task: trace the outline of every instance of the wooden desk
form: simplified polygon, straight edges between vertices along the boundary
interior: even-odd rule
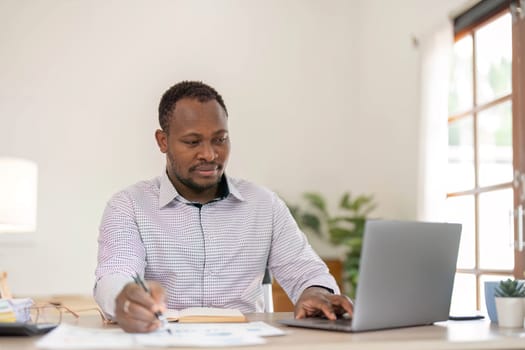
[[[278,337],[267,337],[267,344],[248,347],[254,349],[299,349],[303,350],[338,349],[354,349],[380,350],[387,349],[393,350],[400,349],[406,350],[445,349],[525,349],[525,329],[515,330],[504,330],[492,325],[487,321],[467,321],[445,322],[432,326],[425,326],[350,334],[335,332],[311,330],[281,326],[275,322],[279,319],[292,317],[292,313],[276,313],[272,314],[248,314],[249,319],[253,321],[261,320],[285,330],[289,334]],[[34,343],[40,337],[0,337],[0,349],[13,350],[36,350]],[[97,315],[82,315],[77,323],[68,318],[66,322],[88,327],[102,327],[100,320]],[[118,326],[105,326],[113,329]]]

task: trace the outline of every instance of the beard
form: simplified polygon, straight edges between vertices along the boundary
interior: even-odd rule
[[[176,171],[171,172],[173,173],[178,181],[188,188],[197,193],[201,193],[211,189],[215,187],[220,183],[222,176],[218,177],[217,181],[212,183],[204,184],[199,184],[194,181],[190,178],[184,178]]]
[[[167,166],[168,168],[168,175],[173,175],[177,181],[192,191],[196,193],[202,193],[211,189],[217,186],[220,182],[222,178],[223,174],[223,165],[212,163],[217,166],[220,174],[216,181],[204,184],[200,184],[194,181],[190,176],[186,177],[182,176],[180,171],[178,171],[173,155],[169,152],[167,152],[167,156],[168,162]],[[190,168],[188,173],[190,174],[196,169],[198,165]]]

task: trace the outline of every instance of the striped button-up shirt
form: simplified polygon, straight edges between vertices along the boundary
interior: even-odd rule
[[[226,177],[227,193],[225,197],[203,205],[197,205],[188,201],[179,194],[165,173],[155,179],[138,183],[114,195],[107,204],[100,227],[98,260],[94,296],[101,308],[110,316],[114,315],[115,297],[137,272],[146,279],[159,282],[166,289],[166,304],[169,309],[181,309],[193,306],[237,308],[244,312],[260,312],[264,310],[262,282],[266,265],[294,303],[306,287],[314,285],[324,286],[339,293],[337,285],[324,263],[313,250],[300,230],[285,204],[275,193],[246,181]]]

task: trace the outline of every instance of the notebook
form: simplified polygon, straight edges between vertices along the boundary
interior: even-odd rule
[[[335,321],[320,318],[292,319],[279,320],[283,324],[291,326],[353,332],[431,324],[448,319],[460,239],[461,224],[376,220],[368,220],[365,225],[363,244],[361,255],[359,281],[356,292],[353,316],[351,320],[339,319]]]

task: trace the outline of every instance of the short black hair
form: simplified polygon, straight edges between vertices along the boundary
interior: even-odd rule
[[[158,110],[159,114],[159,123],[162,130],[168,133],[170,115],[175,107],[176,102],[184,98],[191,98],[196,99],[200,102],[207,102],[215,99],[224,110],[227,116],[228,115],[226,107],[222,97],[214,88],[199,81],[182,81],[169,88],[163,95],[160,101]]]

